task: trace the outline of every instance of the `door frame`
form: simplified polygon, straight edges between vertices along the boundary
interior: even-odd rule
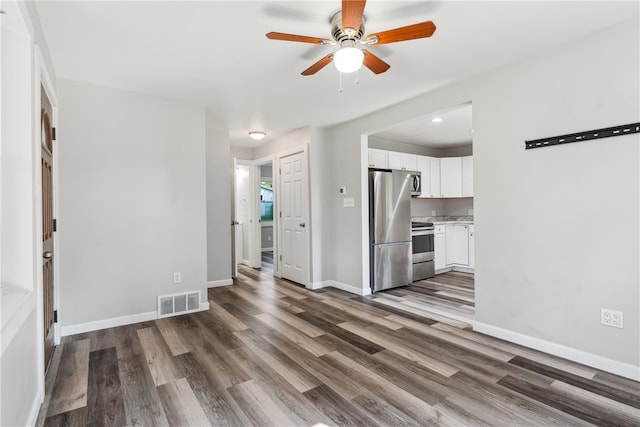
[[[259,191],[255,190],[256,184],[256,172],[255,161],[234,158],[234,179],[233,200],[234,216],[233,221],[237,221],[237,217],[238,213],[236,207],[238,199],[237,188],[237,166],[247,167],[249,171],[249,177],[248,179],[250,187],[249,192],[248,220],[251,222],[248,228],[250,234],[249,237],[250,246],[248,259],[245,260],[251,268],[259,268],[261,264],[260,258],[256,256],[255,245],[256,247],[256,227],[259,217],[259,206],[258,209],[258,215],[256,218],[256,192],[259,199]],[[235,259],[236,269],[241,260]],[[235,228],[234,231],[234,241],[236,246],[235,237]],[[234,246],[234,251],[237,249]]]
[[[310,216],[310,204],[311,200],[310,193],[309,153],[308,144],[302,144],[277,153],[274,160],[274,183],[276,183],[276,200],[274,208],[274,216],[279,218],[279,209],[281,202],[281,182],[280,163],[282,158],[297,154],[302,152],[305,162],[305,166],[307,203],[304,204],[304,215],[307,224],[306,231],[305,247],[304,267],[306,271],[306,276],[303,285],[308,289],[312,289],[312,284],[311,279],[312,275],[311,268],[311,250],[312,222]],[[277,253],[274,247],[274,275],[276,267],[278,272],[277,277],[282,277],[282,262],[279,255],[279,249]],[[274,227],[276,227],[276,240],[282,243],[282,221],[274,221]],[[278,170],[276,178],[276,167]],[[275,212],[278,212],[277,216]]]
[[[260,208],[261,182],[261,167],[268,164],[272,164],[272,182],[274,195],[273,208],[274,215],[273,224],[273,231],[274,276],[278,277],[279,271],[275,261],[278,245],[278,240],[275,233],[277,221],[277,216],[276,214],[278,206],[276,199],[278,192],[278,185],[275,172],[276,171],[275,156],[271,155],[257,159],[253,161],[254,175],[254,181],[253,190],[254,188],[253,200],[255,201],[253,213],[254,219],[254,247],[253,256],[257,266],[254,268],[260,268],[262,264],[262,243],[261,239],[262,231]]]

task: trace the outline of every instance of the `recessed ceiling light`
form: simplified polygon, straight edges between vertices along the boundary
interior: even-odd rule
[[[255,140],[261,140],[266,137],[266,133],[261,131],[252,131],[248,133],[250,137]]]
[[[431,122],[434,123],[439,123],[443,121],[444,120],[440,117],[435,117],[431,119]]]

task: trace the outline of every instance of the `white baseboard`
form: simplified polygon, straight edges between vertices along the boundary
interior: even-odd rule
[[[453,266],[452,269],[452,271],[462,272],[469,273],[474,273],[474,268],[467,267],[461,266]]]
[[[157,319],[158,317],[157,311],[150,311],[152,312],[139,313],[131,315],[105,319],[101,320],[66,326],[62,326],[60,335],[65,336],[94,331],[114,327],[122,326]]]
[[[42,390],[38,390],[34,397],[28,418],[28,422],[24,425],[35,426],[38,418],[40,407],[44,400],[44,394]]]
[[[331,286],[330,281],[323,281],[321,282],[311,282],[307,289],[314,290],[316,290]]]
[[[487,324],[475,321],[473,324],[473,329],[478,332],[550,354],[621,376],[640,382],[640,367],[610,359],[583,351],[519,333]]]
[[[438,270],[434,270],[436,275],[452,271],[462,272],[469,273],[474,273],[476,269],[472,268],[463,266],[454,265],[452,265]]]
[[[328,287],[332,287],[351,293],[364,296],[372,294],[370,288],[363,289],[355,286],[331,280],[319,282],[313,282],[308,289],[315,290]]]
[[[94,331],[108,328],[121,326],[158,319],[158,311],[153,311],[151,312],[141,313],[125,316],[111,318],[90,322],[66,326],[62,326],[60,335],[65,336]],[[205,311],[209,310],[210,306],[208,301],[200,303],[200,311]]]
[[[228,279],[219,280],[213,281],[208,281],[207,283],[207,287],[210,288],[223,286],[232,285],[234,281],[230,278]]]

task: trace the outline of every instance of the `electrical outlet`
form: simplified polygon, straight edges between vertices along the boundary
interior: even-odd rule
[[[181,273],[179,272],[174,272],[173,275],[173,282],[174,284],[178,284],[181,283]]]
[[[601,308],[601,324],[607,326],[619,328],[623,328],[623,312],[619,311],[612,310],[604,308]]]

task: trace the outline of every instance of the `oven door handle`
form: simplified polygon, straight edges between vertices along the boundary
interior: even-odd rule
[[[417,231],[412,231],[412,236],[419,236],[428,235],[432,235],[434,234],[434,230],[415,230]]]

